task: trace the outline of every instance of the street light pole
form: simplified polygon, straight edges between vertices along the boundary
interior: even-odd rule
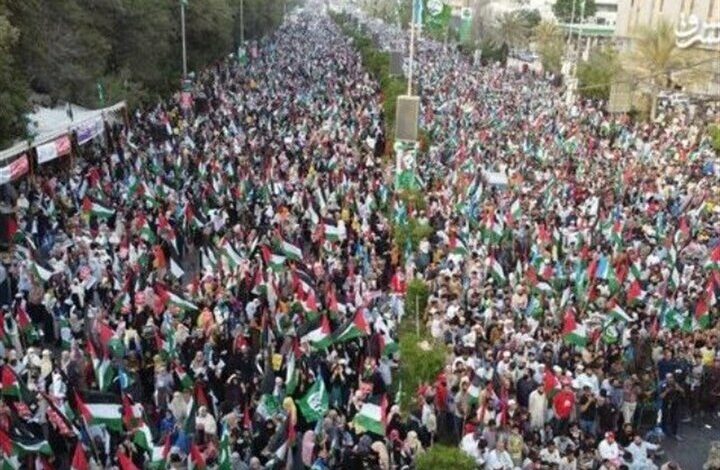
[[[244,45],[244,0],[240,0],[240,36],[241,44]]]
[[[186,39],[185,16],[185,7],[188,0],[180,0],[181,14],[181,25],[182,47],[182,58],[183,78],[187,77],[187,62]]]

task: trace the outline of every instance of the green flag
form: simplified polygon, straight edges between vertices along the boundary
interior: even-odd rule
[[[466,43],[470,41],[470,39],[472,28],[472,12],[471,8],[466,7],[461,10],[460,18],[459,33],[459,38],[462,43]]]
[[[328,411],[329,407],[329,396],[327,392],[322,378],[319,377],[314,384],[308,391],[298,402],[298,406],[308,422],[314,422],[323,418]]]

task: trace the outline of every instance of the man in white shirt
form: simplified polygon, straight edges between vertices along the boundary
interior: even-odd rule
[[[559,465],[561,460],[560,453],[554,441],[550,441],[547,447],[545,447],[540,451],[539,456],[542,462],[545,463],[555,465]]]
[[[636,434],[633,441],[628,446],[626,449],[632,456],[632,464],[629,468],[656,470],[657,466],[648,455],[648,451],[654,451],[660,446],[644,441],[640,435]]]
[[[511,456],[505,449],[505,445],[504,441],[500,440],[496,443],[496,447],[487,454],[485,466],[485,470],[512,470],[514,466]]]
[[[601,441],[598,447],[598,451],[602,460],[606,460],[614,464],[619,464],[621,455],[621,448],[615,440],[614,432],[607,432],[605,435],[605,439]]]
[[[479,428],[475,432],[466,434],[462,439],[460,445],[460,449],[474,460],[478,465],[482,465],[484,462],[484,453],[479,449],[479,444],[482,434]]]

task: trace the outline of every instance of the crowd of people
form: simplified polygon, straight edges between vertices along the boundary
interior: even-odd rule
[[[396,198],[395,213],[429,224],[434,235],[423,241],[411,259],[408,276],[421,276],[432,288],[427,315],[427,330],[437,343],[452,349],[446,369],[418,393],[417,404],[439,438],[459,442],[460,448],[487,469],[532,468],[578,468],[629,469],[680,468],[663,456],[657,443],[670,437],[682,441],[681,423],[717,413],[720,388],[720,355],[717,296],[720,291],[720,202],[718,160],[703,126],[718,120],[717,110],[665,109],[657,122],[645,123],[603,113],[600,103],[580,100],[569,107],[555,82],[534,72],[490,63],[482,66],[432,40],[419,41],[417,94],[421,97],[421,128],[427,132],[428,149],[417,156],[417,170],[427,207],[409,207]],[[387,50],[404,50],[403,33],[371,19],[367,28]]]
[[[13,256],[0,272],[1,357],[0,458],[12,468],[251,468],[409,468],[435,442],[457,445],[483,468],[655,468],[651,453],[661,451],[643,431],[661,422],[662,435],[677,438],[682,418],[719,411],[720,377],[716,295],[720,286],[720,209],[717,162],[699,124],[680,112],[662,123],[645,124],[607,115],[589,102],[566,106],[560,93],[544,76],[491,64],[484,66],[431,40],[418,40],[420,119],[429,146],[417,152],[414,169],[426,204],[415,205],[394,194],[393,168],[384,161],[386,145],[381,89],[335,21],[314,11],[291,16],[274,34],[250,46],[246,62],[229,59],[198,73],[189,109],[176,96],[136,113],[65,171],[34,175],[1,191],[18,213]],[[405,392],[416,398],[411,409],[401,410],[396,399],[397,331],[408,281],[418,278],[431,287],[424,327],[433,346],[448,349],[448,363],[434,381]],[[396,246],[391,228],[411,219],[433,229],[417,246]],[[366,21],[381,44],[406,47],[400,30]]]

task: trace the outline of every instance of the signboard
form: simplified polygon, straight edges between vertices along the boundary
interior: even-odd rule
[[[77,137],[78,145],[82,145],[90,141],[104,132],[104,122],[102,118],[96,118],[79,125],[74,129]]]
[[[2,185],[13,181],[21,177],[29,171],[29,161],[26,153],[8,165],[0,168],[0,185]]]
[[[508,179],[506,175],[502,173],[498,172],[484,171],[484,175],[488,183],[493,186],[506,187],[508,184]]]
[[[720,46],[720,22],[716,23],[706,23],[695,15],[682,15],[678,24],[675,29],[676,43],[677,47],[682,49],[689,48],[696,44],[707,46]]]
[[[71,153],[71,144],[69,136],[65,135],[49,143],[44,144],[37,147],[36,148],[38,160],[38,164],[43,164],[58,158],[59,157]]]

